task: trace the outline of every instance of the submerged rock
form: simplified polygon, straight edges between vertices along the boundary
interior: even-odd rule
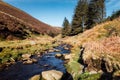
[[[65,50],[69,50],[69,48],[68,47],[64,47]]]
[[[63,73],[59,71],[53,70],[48,70],[50,71],[46,71],[42,72],[42,78],[45,80],[61,80],[61,79],[63,75]]]

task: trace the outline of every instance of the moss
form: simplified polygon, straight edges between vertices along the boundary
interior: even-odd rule
[[[81,69],[80,64],[74,61],[70,62],[68,62],[70,63],[66,66],[69,72],[76,72],[81,71]]]
[[[66,64],[67,71],[71,74],[74,80],[78,80],[79,77],[82,71],[82,65],[78,62],[80,50],[79,47],[75,47],[77,48],[73,48],[71,52],[71,54],[75,54],[76,55],[72,56],[72,58],[68,64]]]
[[[100,74],[99,73],[97,74],[90,74],[86,72],[86,73],[80,75],[79,80],[98,80],[100,78]]]

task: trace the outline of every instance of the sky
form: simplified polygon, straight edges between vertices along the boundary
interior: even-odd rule
[[[72,21],[73,13],[74,15],[74,10],[77,4],[77,1],[79,0],[3,0],[6,2],[26,12],[32,16],[43,22],[48,24],[52,26],[54,26],[61,27],[64,19],[66,17],[69,21],[70,22]],[[114,11],[119,10],[120,8],[120,0],[107,0],[106,7],[106,14],[107,12],[106,16],[110,16],[113,12]]]

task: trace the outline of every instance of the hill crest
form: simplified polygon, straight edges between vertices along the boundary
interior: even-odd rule
[[[17,37],[14,35],[16,35],[14,32],[19,25],[20,28],[21,24],[23,26],[23,24],[26,29],[24,30],[30,30],[27,32],[28,31],[23,31],[23,33],[28,33],[27,36],[29,33],[33,34],[31,33],[44,34],[49,34],[47,35],[52,34],[56,34],[60,33],[60,30],[56,29],[58,28],[51,27],[51,26],[36,19],[31,16],[23,11],[16,8],[10,5],[9,4],[2,1],[0,1],[0,32],[1,30],[0,34],[4,35],[2,34],[5,34],[1,32],[4,32],[3,25],[5,29],[6,28],[7,28],[9,33],[6,33],[8,34],[2,37],[6,38],[10,35],[9,34],[13,36],[14,37]],[[16,36],[19,37],[20,35],[23,36],[20,32],[19,36]],[[15,30],[11,31],[11,28]],[[18,32],[22,31],[18,29]],[[21,28],[23,29],[25,28]]]

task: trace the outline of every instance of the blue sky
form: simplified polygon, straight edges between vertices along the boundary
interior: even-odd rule
[[[78,0],[3,0],[6,2],[18,8],[19,8],[24,11],[36,18],[41,21],[51,25],[54,26],[62,26],[62,25],[64,18],[64,17],[68,17],[66,18],[71,22],[74,11],[75,8]],[[107,16],[112,14],[112,12],[120,9],[120,0],[108,0],[107,4],[106,5],[107,9],[106,7]]]

